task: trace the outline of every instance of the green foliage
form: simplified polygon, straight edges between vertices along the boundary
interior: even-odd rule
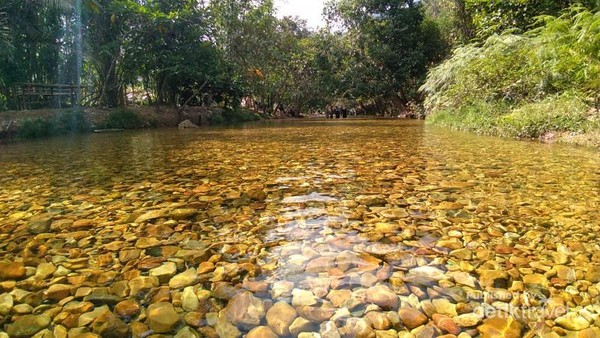
[[[24,139],[41,138],[58,135],[84,133],[91,130],[91,124],[86,118],[83,112],[79,110],[73,110],[69,111],[64,111],[49,119],[40,117],[38,118],[28,119],[23,121],[18,128],[17,138]]]
[[[575,96],[567,95],[562,96],[554,96],[547,98],[540,102],[526,104],[517,108],[506,114],[499,117],[498,124],[499,133],[502,135],[526,138],[537,138],[549,131],[563,131],[582,132],[587,122],[586,116],[589,108],[582,100]]]
[[[91,127],[90,123],[87,119],[83,111],[78,109],[74,109],[76,110],[67,111],[59,113],[50,123],[54,125],[54,134],[66,134],[81,133],[90,131]]]
[[[521,137],[538,137],[549,131],[580,131],[588,124],[587,113],[598,100],[600,85],[600,38],[600,13],[593,13],[581,7],[574,7],[557,17],[545,16],[539,18],[540,27],[521,35],[508,34],[491,36],[483,45],[469,45],[457,48],[451,58],[431,71],[425,84],[420,89],[426,94],[425,107],[430,116],[431,122],[479,132]],[[457,126],[456,121],[463,121],[465,126]]]
[[[588,113],[590,109],[579,97],[569,94],[559,96],[551,96],[539,102],[526,104],[513,109],[506,105],[481,101],[475,101],[468,105],[463,106],[457,109],[447,109],[441,110],[428,117],[428,123],[435,125],[441,125],[452,129],[473,132],[485,135],[496,135],[508,137],[527,138],[538,138],[546,133],[553,131],[566,131],[580,133],[597,128],[595,122],[589,119]]]
[[[43,118],[37,118],[33,119],[24,120],[22,124],[18,130],[18,137],[22,139],[27,139],[47,137],[53,135],[54,129],[54,125],[50,122]]]
[[[116,110],[111,110],[106,120],[100,128],[107,129],[131,129],[140,128],[143,124],[140,118],[133,112],[129,110],[125,109],[114,109]]]
[[[228,125],[259,120],[261,118],[253,112],[246,109],[240,108],[234,109],[228,108],[213,111],[209,116],[209,125]]]
[[[331,26],[342,27],[343,32],[337,45],[342,48],[330,57],[330,62],[339,67],[334,72],[339,73],[332,79],[337,80],[336,88],[341,97],[369,101],[393,102],[398,101],[405,104],[418,98],[417,90],[425,75],[428,66],[443,59],[447,50],[447,43],[437,22],[425,17],[426,9],[419,1],[339,0],[329,2],[327,13]]]
[[[576,4],[584,6],[591,10],[597,9],[599,4],[597,0],[569,0],[563,1],[541,0],[505,0],[501,1],[493,0],[465,0],[467,10],[471,13],[473,25],[478,38],[482,39],[511,30],[515,33],[522,33],[534,27],[538,23],[536,18],[542,15],[559,15],[562,10]]]

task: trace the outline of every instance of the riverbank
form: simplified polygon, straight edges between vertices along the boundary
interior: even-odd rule
[[[132,107],[109,109],[92,108],[72,109],[45,109],[26,111],[10,111],[0,112],[0,142],[7,142],[75,133],[88,133],[100,129],[137,129],[167,127],[177,127],[181,121],[188,120],[199,126],[214,125],[224,125],[262,119],[262,115],[246,109],[228,110],[220,108],[189,107],[181,113],[178,108],[161,106],[153,106],[151,107]]]
[[[523,105],[512,109],[498,104],[481,103],[466,105],[457,109],[451,109],[441,110],[428,116],[426,120],[428,124],[446,127],[454,130],[470,132],[482,135],[514,138],[528,140],[536,140],[546,143],[559,143],[600,149],[600,111],[576,99],[550,99],[537,103]]]

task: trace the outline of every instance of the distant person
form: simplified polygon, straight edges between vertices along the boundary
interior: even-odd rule
[[[336,120],[337,119],[339,119],[341,114],[341,110],[340,107],[336,106],[335,111]]]
[[[348,116],[348,109],[344,107],[343,109],[342,107],[342,116],[343,118],[347,118]]]

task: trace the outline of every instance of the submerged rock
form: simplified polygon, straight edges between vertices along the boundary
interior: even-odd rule
[[[173,307],[172,303],[163,302],[152,304],[148,307],[146,312],[147,320],[146,319],[147,324],[151,329],[157,333],[168,333],[172,331],[178,325],[180,321],[180,317]]]
[[[178,124],[178,129],[186,129],[193,128],[197,128],[199,127],[188,119],[185,120]]]
[[[8,325],[6,333],[11,337],[18,338],[28,338],[48,327],[50,325],[51,319],[48,315],[25,315],[16,319],[14,323]]]

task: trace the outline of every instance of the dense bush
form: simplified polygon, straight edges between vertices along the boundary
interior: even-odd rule
[[[124,109],[117,109],[110,112],[106,120],[101,127],[108,129],[130,129],[139,128],[142,126],[142,122],[140,118],[134,112]]]
[[[79,110],[62,111],[52,118],[49,119],[40,117],[26,120],[23,121],[18,128],[18,137],[22,139],[41,138],[57,135],[83,133],[91,130],[91,124],[86,118],[83,111]]]
[[[574,7],[559,17],[546,16],[538,18],[543,25],[522,35],[505,34],[492,36],[482,45],[468,45],[456,49],[451,58],[431,71],[421,91],[426,94],[425,107],[431,122],[483,133],[520,137],[538,137],[548,131],[582,131],[589,122],[587,115],[599,98],[600,78],[600,13],[592,13],[584,8]]]
[[[256,114],[249,110],[241,108],[234,109],[224,108],[226,109],[217,110],[213,111],[209,116],[209,125],[227,125],[246,122],[259,120],[261,118]]]

